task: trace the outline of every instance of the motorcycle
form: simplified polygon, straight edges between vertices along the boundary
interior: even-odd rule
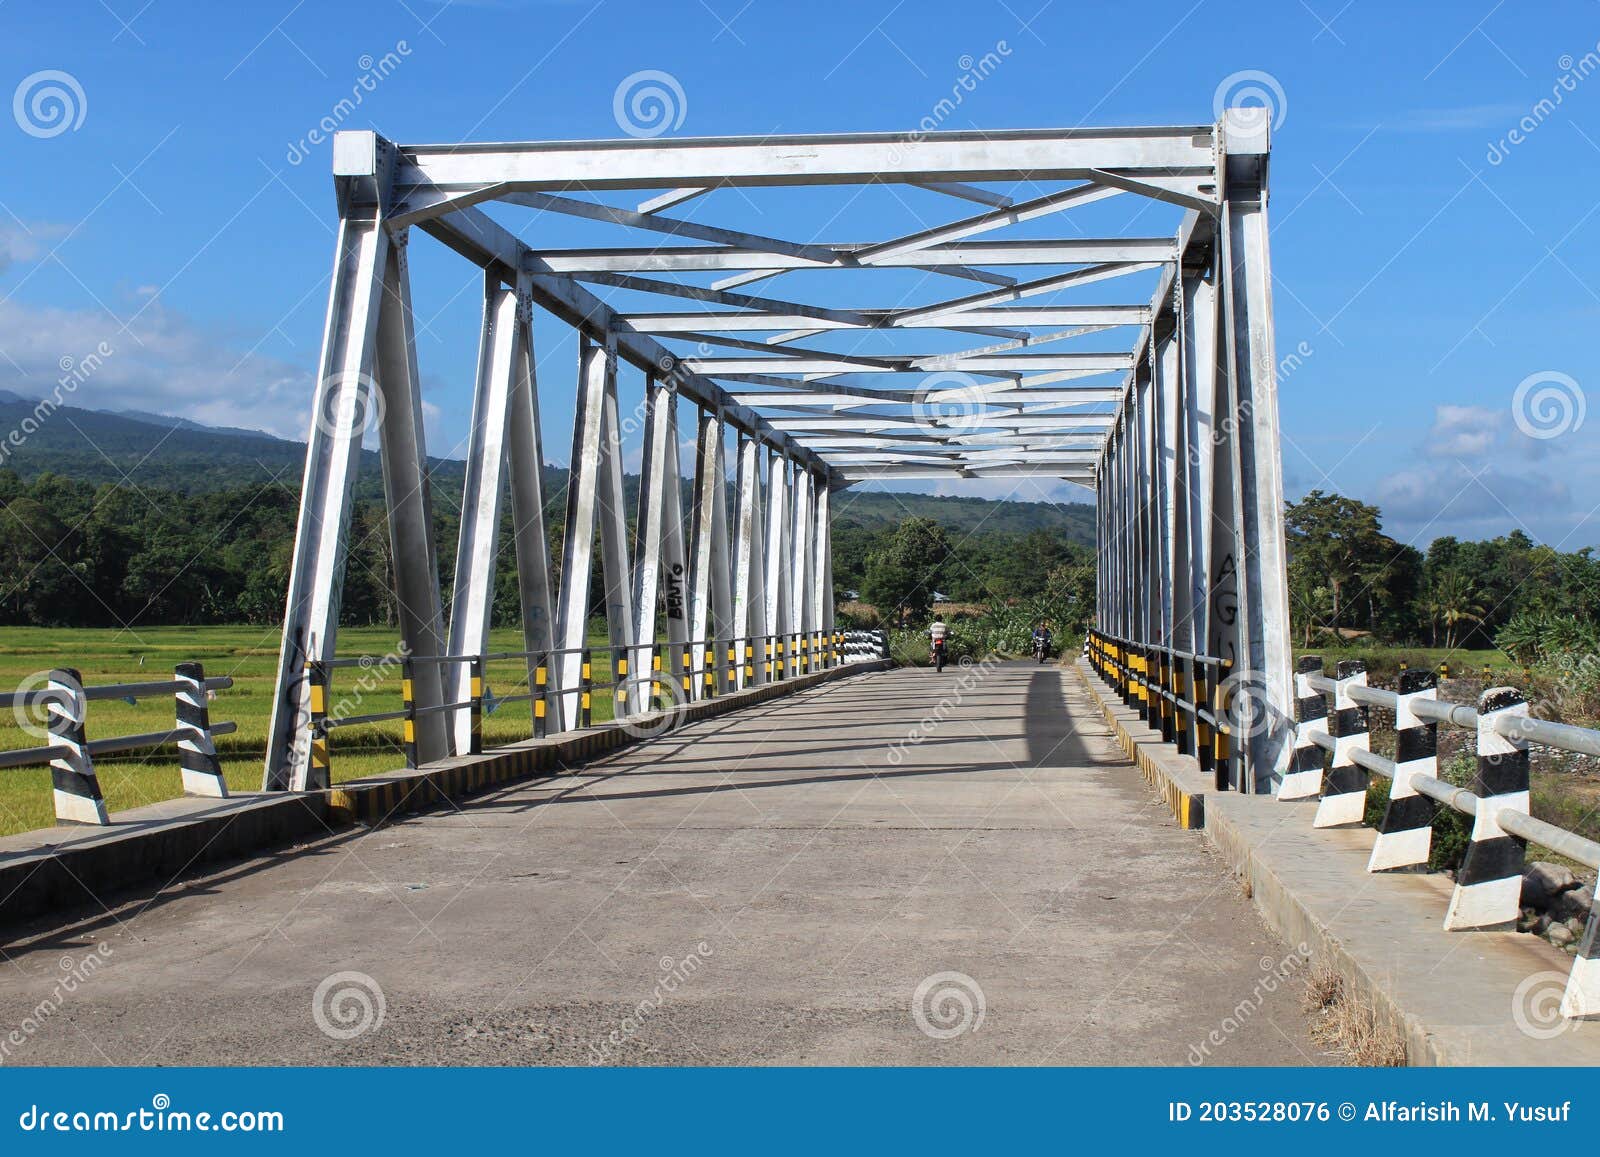
[[[1036,661],[1041,664],[1046,662],[1048,655],[1048,646],[1046,640],[1041,637],[1036,637],[1033,642],[1033,651]]]
[[[933,661],[937,672],[941,673],[945,664],[945,658],[946,652],[944,640],[936,640],[932,644]]]

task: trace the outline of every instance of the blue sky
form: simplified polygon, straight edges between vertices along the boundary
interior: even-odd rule
[[[309,132],[368,76],[370,88],[342,128],[374,128],[401,142],[618,137],[613,99],[622,80],[644,69],[669,73],[683,90],[681,135],[914,130],[974,59],[1005,45],[1002,60],[940,128],[1209,123],[1226,79],[1251,70],[1276,107],[1271,212],[1278,345],[1285,474],[1291,496],[1318,485],[1383,505],[1387,530],[1423,545],[1435,535],[1491,536],[1517,528],[1568,549],[1600,542],[1599,415],[1586,415],[1587,393],[1600,385],[1600,199],[1600,3],[1436,3],[1311,0],[1249,5],[1210,0],[1133,6],[1019,0],[897,4],[704,0],[673,4],[500,2],[204,5],[151,0],[26,4],[0,6],[0,70],[14,113],[0,122],[0,387],[39,395],[104,341],[118,352],[76,392],[80,405],[161,411],[303,438],[326,297],[334,218],[327,144],[309,144]],[[478,323],[478,276],[422,237],[412,246],[431,452],[448,454],[465,433]],[[564,459],[575,365],[570,341],[553,330],[538,339],[547,456]],[[862,241],[906,225],[864,205],[849,224]],[[64,124],[28,98],[54,86],[71,106]],[[1084,497],[1067,485],[1019,496]]]

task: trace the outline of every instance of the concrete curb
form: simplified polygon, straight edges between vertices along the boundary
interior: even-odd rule
[[[1543,976],[1547,986],[1563,984],[1572,960],[1539,937],[1507,932],[1444,932],[1442,924],[1451,889],[1443,876],[1415,873],[1368,873],[1366,866],[1375,836],[1371,829],[1313,829],[1309,807],[1268,796],[1213,791],[1199,811],[1206,838],[1245,887],[1269,926],[1290,945],[1306,945],[1314,962],[1337,972],[1351,992],[1404,1039],[1407,1063],[1414,1066],[1509,1065],[1600,1065],[1600,1023],[1580,1022],[1545,1040],[1521,1026],[1546,1026],[1530,983]],[[1121,744],[1167,801],[1200,791],[1198,763],[1178,754],[1138,720],[1084,663],[1077,672]]]
[[[0,839],[0,927],[46,913],[100,902],[101,897],[156,880],[169,881],[199,866],[250,856],[355,823],[377,825],[407,814],[439,807],[485,790],[542,775],[557,775],[642,740],[614,722],[525,742],[477,755],[456,757],[424,767],[337,784],[325,793],[240,793],[226,800],[180,798],[117,813],[110,828],[54,827]],[[755,705],[843,677],[887,669],[893,662],[882,660],[841,666],[689,704],[682,709],[681,726]]]
[[[1120,746],[1153,789],[1162,796],[1180,827],[1191,831],[1205,827],[1205,798],[1212,785],[1193,757],[1179,754],[1161,739],[1160,733],[1146,726],[1135,710],[1122,703],[1104,686],[1085,659],[1079,659],[1074,665],[1075,672],[1085,686]]]

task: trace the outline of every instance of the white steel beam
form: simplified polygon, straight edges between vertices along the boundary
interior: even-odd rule
[[[307,452],[263,778],[263,790],[326,788],[325,765],[312,772],[307,662],[334,657],[354,484],[369,404],[379,306],[389,249],[388,234],[374,222],[343,216],[340,223]]]
[[[696,671],[712,671],[719,692],[725,684],[726,656],[731,620],[730,562],[727,521],[724,425],[714,413],[702,413],[698,424],[695,480],[696,498],[692,516],[691,617],[691,650]],[[694,696],[699,699],[705,693],[704,675],[695,681]],[[716,644],[708,650],[706,640]]]
[[[568,483],[558,615],[558,637],[561,651],[561,719],[569,726],[576,719],[579,705],[578,689],[581,672],[581,651],[585,645],[601,466],[609,433],[607,398],[615,396],[615,352],[608,344],[580,343],[577,406],[574,419]]]
[[[410,291],[405,232],[392,236],[376,337],[377,388],[382,401],[379,435],[401,642],[408,656],[424,660],[412,666],[413,700],[420,711],[414,723],[418,762],[430,762],[450,755],[447,721],[441,711],[425,711],[445,703],[442,666],[425,660],[445,653],[439,570],[433,524]]]
[[[617,314],[617,319],[639,334],[673,334],[751,330],[791,331],[780,336],[797,338],[832,329],[891,328],[887,310],[860,309],[845,311],[851,318],[821,318],[784,311],[780,302],[778,310],[756,307],[735,312],[721,311]],[[962,310],[958,320],[963,331],[975,325],[1006,327],[1098,325],[1114,326],[1147,324],[1152,311],[1145,305],[1062,305]],[[958,328],[932,314],[925,317],[895,317],[892,328]]]
[[[498,557],[502,499],[506,488],[507,443],[518,332],[518,304],[516,292],[503,286],[497,276],[486,275],[478,367],[471,417],[448,640],[449,655],[469,656],[487,653]],[[470,697],[474,670],[468,663],[454,663],[447,676],[452,702],[465,703]],[[452,714],[456,754],[466,753],[470,748],[473,720],[471,711],[463,707]]]
[[[749,671],[741,649],[738,682],[741,689],[764,681],[764,638],[767,634],[765,562],[766,540],[763,512],[763,490],[761,474],[760,444],[742,433],[738,440],[737,493],[735,524],[732,634],[742,648],[748,640],[755,651]]]
[[[933,132],[914,136],[898,133],[486,144],[413,145],[401,147],[396,180],[399,187],[467,188],[504,181],[519,189],[580,190],[845,183],[1041,181],[1083,179],[1097,169],[1133,176],[1214,175],[1217,155],[1214,126],[1175,126],[1150,128],[1021,130],[1004,132]]]

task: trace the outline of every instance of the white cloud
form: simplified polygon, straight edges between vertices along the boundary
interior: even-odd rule
[[[0,273],[4,273],[11,265],[18,263],[30,263],[38,260],[46,254],[50,242],[64,235],[68,231],[66,226],[48,223],[26,223],[18,221],[14,224],[0,224]]]
[[[1437,457],[1477,457],[1486,454],[1503,434],[1508,422],[1508,416],[1483,407],[1450,405],[1436,406],[1435,418],[1424,445],[1425,453]]]
[[[0,387],[31,397],[50,394],[73,367],[103,349],[98,366],[70,391],[70,404],[92,409],[143,410],[185,418],[205,424],[245,427],[303,440],[308,429],[313,373],[305,368],[235,347],[183,315],[148,301],[122,322],[103,312],[31,306],[12,301],[0,303]]]

